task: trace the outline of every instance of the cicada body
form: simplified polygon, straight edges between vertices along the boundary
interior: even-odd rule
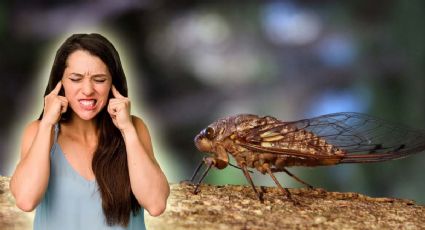
[[[375,162],[400,158],[425,150],[425,131],[411,130],[367,115],[356,113],[336,113],[298,121],[284,122],[270,116],[260,117],[256,115],[245,114],[227,117],[216,121],[200,132],[195,138],[195,145],[202,152],[212,155],[203,160],[209,167],[204,173],[195,190],[196,192],[200,183],[212,166],[222,169],[229,165],[229,155],[233,156],[239,168],[243,170],[245,176],[252,186],[257,196],[261,199],[260,195],[256,190],[247,168],[253,168],[264,174],[269,174],[281,190],[289,196],[289,192],[281,186],[272,173],[277,172],[284,172],[305,185],[312,187],[288,171],[285,167],[298,166],[313,166],[333,165],[343,163],[356,163]],[[192,181],[199,170],[200,165],[193,176]]]

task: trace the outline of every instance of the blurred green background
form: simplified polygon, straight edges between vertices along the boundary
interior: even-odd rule
[[[425,2],[420,0],[406,1],[402,0],[296,1],[193,1],[189,0],[51,1],[46,0],[26,1],[1,0],[0,5],[0,122],[0,174],[11,176],[19,155],[19,139],[24,125],[37,118],[42,108],[43,94],[54,53],[62,41],[72,33],[99,32],[111,39],[121,54],[130,85],[133,112],[145,119],[151,131],[156,156],[171,183],[189,178],[202,156],[193,145],[193,137],[211,122],[223,116],[240,113],[249,113],[274,116],[283,120],[296,120],[332,112],[351,111],[366,113],[415,128],[425,129]],[[372,196],[386,196],[412,199],[425,205],[425,154],[421,153],[401,160],[371,164],[343,165],[313,168],[297,168],[290,170],[313,185],[333,191],[348,191],[359,192]],[[232,167],[219,171],[212,171],[205,182],[220,184],[229,183],[246,184],[241,172]],[[257,185],[274,185],[270,178],[255,173],[254,180]],[[279,175],[282,185],[290,187],[301,186],[284,175]]]

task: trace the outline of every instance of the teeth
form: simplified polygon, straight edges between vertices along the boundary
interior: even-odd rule
[[[93,106],[95,104],[95,100],[80,100],[80,103],[84,105],[85,106]]]

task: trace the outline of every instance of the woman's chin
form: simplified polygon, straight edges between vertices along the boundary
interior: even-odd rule
[[[79,111],[77,112],[75,112],[75,116],[76,116],[81,119],[87,121],[91,120],[95,118],[99,112],[100,111],[82,111],[84,112]]]

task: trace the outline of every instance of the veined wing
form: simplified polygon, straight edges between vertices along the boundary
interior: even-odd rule
[[[425,149],[425,132],[411,129],[364,114],[346,112],[348,113],[339,113],[329,114],[313,118],[289,122],[280,122],[268,127],[259,126],[249,131],[244,136],[242,145],[262,151],[276,153],[296,153],[301,155],[310,157],[313,155],[318,158],[329,157],[339,155],[344,155],[342,162],[348,163],[363,162],[373,162],[403,157],[407,155],[419,152]]]

